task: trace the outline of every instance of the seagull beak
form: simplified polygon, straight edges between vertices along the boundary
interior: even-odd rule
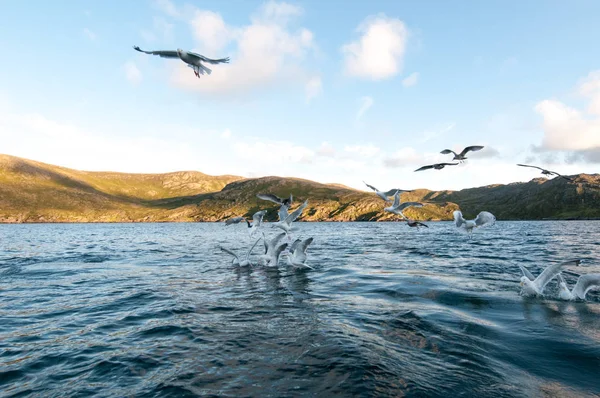
[[[524,284],[521,280],[520,285],[522,288],[524,285]]]

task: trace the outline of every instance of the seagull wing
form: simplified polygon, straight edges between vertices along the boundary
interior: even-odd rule
[[[274,256],[275,260],[278,260],[282,252],[287,248],[288,244],[289,243],[283,243],[276,248],[274,252]]]
[[[454,155],[458,155],[455,152],[449,149],[445,149],[439,153],[444,154],[448,154],[453,153]]]
[[[284,221],[288,215],[290,213],[288,212],[289,206],[285,205],[281,205],[278,211],[279,222],[280,221]]]
[[[405,192],[409,192],[399,189],[392,189],[384,193],[387,197],[388,195],[388,197],[396,194],[396,192],[401,192],[399,193]]]
[[[579,265],[580,260],[574,260],[565,262],[553,264],[547,267],[533,282],[536,286],[539,292],[543,292],[545,287],[556,275],[560,273],[563,266],[570,265]]]
[[[401,211],[409,207],[423,207],[423,204],[418,202],[404,202],[400,204],[396,208],[397,211]]]
[[[142,50],[137,46],[133,46],[133,48],[137,51],[148,54],[153,55],[157,55],[164,58],[179,58],[179,55],[177,51],[168,50],[148,51]]]
[[[308,200],[304,200],[306,201],[298,208],[293,212],[289,214],[288,215],[285,219],[285,222],[289,224],[297,219],[303,211],[307,206],[308,204]]]
[[[419,225],[427,228],[429,228],[428,225],[425,224],[420,222],[416,222],[418,226]]]
[[[373,187],[375,186],[370,185],[363,181],[364,184],[371,189],[376,192],[378,192],[377,188]]]
[[[393,208],[397,208],[400,204],[400,195],[399,191],[395,191],[397,192],[394,195],[394,201],[391,207]]]
[[[263,218],[266,213],[266,210],[256,212],[253,216],[253,226],[255,226],[257,227],[261,225]]]
[[[302,241],[300,238],[297,238],[292,244],[290,248],[290,252],[293,253],[295,253],[294,252],[298,246]]]
[[[415,172],[424,170],[431,169],[435,166],[431,165],[425,165],[427,166],[423,166],[418,169],[415,170]]]
[[[449,166],[452,165],[458,165],[458,163],[440,163],[439,165]]]
[[[229,57],[218,59],[212,59],[204,56],[197,53],[191,52],[188,51],[187,53],[192,56],[197,58],[201,61],[206,62],[211,64],[228,63],[229,63]]]
[[[313,238],[311,237],[301,242],[296,248],[296,249],[293,254],[293,263],[298,264],[302,264],[306,261],[307,257],[307,256],[306,252],[309,245],[313,242]]]
[[[529,280],[534,281],[535,279],[535,278],[531,272],[526,268],[523,266],[519,264],[519,267],[524,276],[528,278]],[[559,275],[560,277],[560,274]]]
[[[469,146],[465,148],[464,148],[462,152],[460,154],[461,156],[465,156],[469,151],[478,151],[484,148],[484,146]]]
[[[286,235],[285,232],[282,232],[274,237],[268,244],[268,251],[273,251],[281,239]]]
[[[246,256],[246,260],[249,260],[249,258],[253,250],[258,243],[261,239],[262,238],[258,238],[256,241],[247,253]]]
[[[496,218],[492,213],[485,211],[483,211],[479,213],[474,221],[477,226],[481,226],[489,224],[494,224],[496,220]]]
[[[233,217],[235,218],[231,218],[225,221],[225,225],[227,226],[232,224],[236,224],[240,222],[245,218],[243,217]]]
[[[260,199],[270,201],[281,205],[283,201],[282,199],[275,195],[271,194],[257,194],[256,196]]]
[[[595,287],[600,287],[600,274],[596,273],[597,274],[591,274],[581,275],[578,279],[576,284],[572,291],[573,295],[581,299],[585,299],[587,292],[591,289]]]
[[[535,168],[540,170],[544,171],[546,170],[537,166],[527,165],[521,164],[517,164],[518,166],[525,167]]]
[[[456,226],[457,227],[461,227],[461,225],[465,223],[462,213],[460,210],[457,210],[453,212],[454,222]]]
[[[223,251],[233,256],[239,262],[240,262],[238,257],[237,254],[230,250],[223,247],[220,247],[221,251]]]

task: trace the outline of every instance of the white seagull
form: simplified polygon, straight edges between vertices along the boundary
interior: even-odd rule
[[[480,212],[474,220],[464,220],[461,210],[456,210],[453,214],[456,227],[464,227],[467,231],[471,237],[473,229],[477,227],[481,227],[487,225],[494,225],[496,218],[492,213],[485,211]]]
[[[457,160],[460,162],[462,162],[467,159],[466,154],[470,151],[478,151],[484,148],[484,146],[468,146],[463,149],[459,154],[449,149],[445,149],[440,152],[442,154],[450,154],[450,153],[454,154],[454,156],[452,160]]]
[[[255,234],[259,227],[261,226],[263,219],[264,215],[268,212],[265,210],[264,210],[256,212],[253,216],[253,221],[251,224],[247,219],[246,222],[249,229],[249,233],[251,237]]]
[[[296,268],[300,267],[304,267],[314,269],[314,268],[306,264],[307,255],[306,252],[308,247],[313,241],[313,236],[305,240],[296,239],[291,246],[290,251],[291,254],[288,254],[287,258],[288,264]]]
[[[521,295],[528,296],[539,296],[543,295],[543,292],[546,285],[561,272],[562,267],[569,265],[580,265],[581,260],[577,259],[564,262],[553,264],[544,269],[537,278],[533,279],[533,275],[523,267],[520,267],[524,275],[520,278],[520,285],[522,288]]]
[[[237,254],[230,250],[223,247],[220,247],[221,250],[227,253],[228,253],[234,257],[232,260],[232,265],[236,265],[242,267],[248,266],[252,264],[249,259],[252,251],[257,244],[260,240],[262,238],[259,238],[253,245],[246,255],[245,258],[241,259],[237,256]]]
[[[392,205],[384,208],[384,211],[390,212],[394,214],[399,215],[406,219],[402,212],[402,211],[409,207],[423,207],[423,204],[418,202],[406,202],[400,203],[400,191],[397,191],[394,195],[394,201]]]
[[[278,245],[280,241],[287,233],[283,232],[274,237],[271,241],[268,242],[263,232],[263,234],[265,253],[259,256],[259,263],[263,265],[270,266],[277,266],[280,254],[287,248],[287,243],[281,244],[283,245]]]
[[[209,75],[211,74],[212,70],[202,64],[202,62],[213,64],[229,63],[229,57],[218,59],[211,59],[196,53],[179,49],[175,51],[169,50],[148,51],[142,50],[137,46],[132,47],[137,51],[152,55],[157,55],[163,58],[179,59],[185,63],[194,70],[195,76],[199,78],[201,74],[204,75],[205,73]]]
[[[390,190],[386,192],[380,191],[376,188],[374,186],[370,185],[363,181],[364,184],[371,189],[381,198],[386,202],[390,202],[389,197],[393,195],[397,192],[403,193],[408,192],[412,192],[411,190],[393,189]]]
[[[588,291],[595,287],[600,287],[600,274],[588,274],[579,276],[577,281],[573,290],[569,290],[567,286],[566,282],[560,273],[558,274],[559,284],[559,297],[564,300],[574,300],[578,299],[585,300],[585,297]]]
[[[283,229],[287,235],[291,231],[292,227],[291,225],[293,221],[295,221],[301,214],[308,204],[308,200],[305,200],[305,202],[293,212],[289,214],[282,220],[273,224],[276,227]],[[283,215],[280,213],[280,217]]]

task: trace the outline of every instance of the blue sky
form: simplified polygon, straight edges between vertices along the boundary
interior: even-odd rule
[[[3,18],[1,26],[0,125],[4,153],[78,169],[141,172],[196,170],[211,174],[296,176],[323,182],[336,182],[363,189],[362,179],[385,190],[392,187],[451,189],[528,180],[539,175],[533,170],[516,167],[515,163],[531,162],[567,174],[597,172],[600,161],[600,58],[598,51],[600,1],[461,2],[451,1],[409,2],[389,1],[349,2],[340,0],[287,2],[239,1],[40,1],[0,1]],[[213,58],[231,57],[229,65],[210,65],[213,73],[198,80],[182,62],[138,53],[131,48],[135,44],[146,50],[186,48]],[[438,151],[479,144],[486,148],[470,156],[468,163],[439,171],[412,172],[421,165],[451,160]]]

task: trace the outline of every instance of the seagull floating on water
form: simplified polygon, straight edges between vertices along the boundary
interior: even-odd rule
[[[251,248],[246,254],[245,258],[241,259],[237,256],[237,254],[230,250],[226,248],[222,247],[220,247],[221,250],[227,253],[228,253],[234,257],[232,260],[232,265],[236,265],[242,267],[252,265],[249,258],[254,248],[260,240],[262,238],[258,238]]]
[[[588,274],[579,276],[579,277],[573,289],[574,290],[569,290],[565,280],[560,273],[557,276],[559,280],[559,297],[564,300],[574,300],[578,299],[585,300],[585,297],[588,291],[596,287],[600,287],[600,274]]]
[[[520,285],[522,288],[521,295],[528,296],[542,296],[546,285],[561,272],[562,267],[569,265],[573,265],[580,266],[581,260],[577,259],[564,262],[553,264],[544,269],[537,278],[533,278],[533,275],[526,269],[520,266],[523,275],[520,280]]]
[[[458,163],[437,163],[435,164],[423,166],[418,169],[415,170],[415,172],[424,170],[431,169],[440,170],[444,168],[445,166],[458,165]]]
[[[461,162],[462,162],[467,159],[466,154],[470,151],[478,151],[484,148],[484,146],[468,146],[463,149],[463,151],[458,154],[455,152],[449,149],[445,149],[440,152],[442,154],[449,154],[453,152],[454,156],[452,160],[457,160]]]
[[[409,207],[423,207],[423,204],[418,202],[406,202],[400,203],[400,192],[396,192],[394,196],[394,201],[392,205],[384,208],[384,211],[390,212],[394,214],[399,215],[406,219],[402,211]]]
[[[521,164],[517,164],[518,166],[525,167],[535,168],[541,170],[541,174],[548,176],[557,175],[555,176],[561,177],[569,181],[573,181],[571,178],[567,177],[553,171],[550,171],[537,166],[527,165]]]
[[[473,229],[477,227],[481,227],[487,225],[494,225],[496,218],[492,213],[485,211],[480,212],[474,220],[464,220],[461,210],[457,210],[453,212],[455,225],[460,228],[461,226],[465,228],[471,237]]]
[[[306,252],[308,247],[313,241],[313,237],[304,240],[296,239],[291,246],[290,251],[291,254],[288,254],[287,258],[288,264],[296,268],[303,267],[311,269],[315,269],[314,268],[306,264],[307,255]]]
[[[403,193],[408,192],[412,192],[411,190],[393,189],[390,190],[386,192],[380,191],[376,188],[374,186],[370,185],[363,181],[364,184],[371,189],[381,198],[386,202],[390,202],[389,197],[393,195],[397,192]]]
[[[177,59],[181,60],[194,70],[195,76],[199,78],[201,74],[204,75],[205,73],[209,75],[211,74],[212,70],[202,64],[202,62],[213,64],[229,63],[229,57],[218,59],[211,59],[196,53],[179,49],[175,51],[171,50],[165,50],[149,51],[141,50],[137,45],[132,47],[137,51],[152,55],[157,55],[163,58]]]
[[[287,248],[288,244],[284,242],[282,245],[278,245],[279,241],[287,234],[283,232],[274,237],[271,241],[268,242],[263,232],[264,245],[265,249],[265,253],[259,257],[259,262],[266,266],[277,266],[278,264],[279,257],[283,251]]]

